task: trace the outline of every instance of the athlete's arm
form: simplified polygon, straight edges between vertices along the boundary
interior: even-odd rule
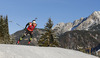
[[[36,28],[37,24],[36,23],[33,24]]]
[[[25,27],[25,30],[29,24],[28,22]]]

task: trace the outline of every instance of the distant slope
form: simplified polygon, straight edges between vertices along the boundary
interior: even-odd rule
[[[87,54],[77,51],[66,49],[61,48],[47,47],[42,47],[28,46],[14,45],[6,45],[2,44],[1,46],[0,44],[0,58],[99,58],[88,54]]]
[[[72,49],[79,49],[79,47],[87,48],[90,47],[92,48],[96,46],[100,43],[100,32],[98,31],[87,31],[83,30],[79,31],[80,30],[76,30],[72,31],[66,32],[64,34],[60,35],[59,40],[59,41],[61,45],[61,47]]]
[[[99,30],[100,32],[100,24],[96,25],[94,25],[89,27],[89,30],[95,31]]]

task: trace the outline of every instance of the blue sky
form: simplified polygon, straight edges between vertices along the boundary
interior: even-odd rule
[[[100,11],[100,0],[0,0],[0,15],[6,16],[7,14],[8,16],[8,20],[11,21],[15,22],[19,24],[24,27],[26,24],[26,23],[30,22],[35,18],[37,17],[38,18],[37,21],[37,28],[44,28],[45,23],[48,21],[48,18],[51,18],[55,26],[58,23],[63,22],[65,23],[72,22],[77,19],[80,19],[82,17],[87,17],[92,13],[95,11]],[[14,23],[9,22],[9,33],[11,34],[19,30],[24,29],[18,26]]]

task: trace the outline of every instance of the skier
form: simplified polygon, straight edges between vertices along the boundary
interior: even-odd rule
[[[21,37],[20,38],[17,42],[18,45],[21,40],[22,42],[22,38],[23,38],[28,34],[30,34],[30,38],[28,43],[29,45],[31,41],[33,36],[33,31],[34,29],[37,25],[35,20],[33,20],[33,21],[26,24],[25,28],[25,32],[23,36]]]

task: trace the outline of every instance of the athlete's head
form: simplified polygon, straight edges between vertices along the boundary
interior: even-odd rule
[[[37,25],[35,20],[32,21],[32,22],[35,27]]]
[[[32,23],[36,23],[35,19],[34,21],[33,19]]]

